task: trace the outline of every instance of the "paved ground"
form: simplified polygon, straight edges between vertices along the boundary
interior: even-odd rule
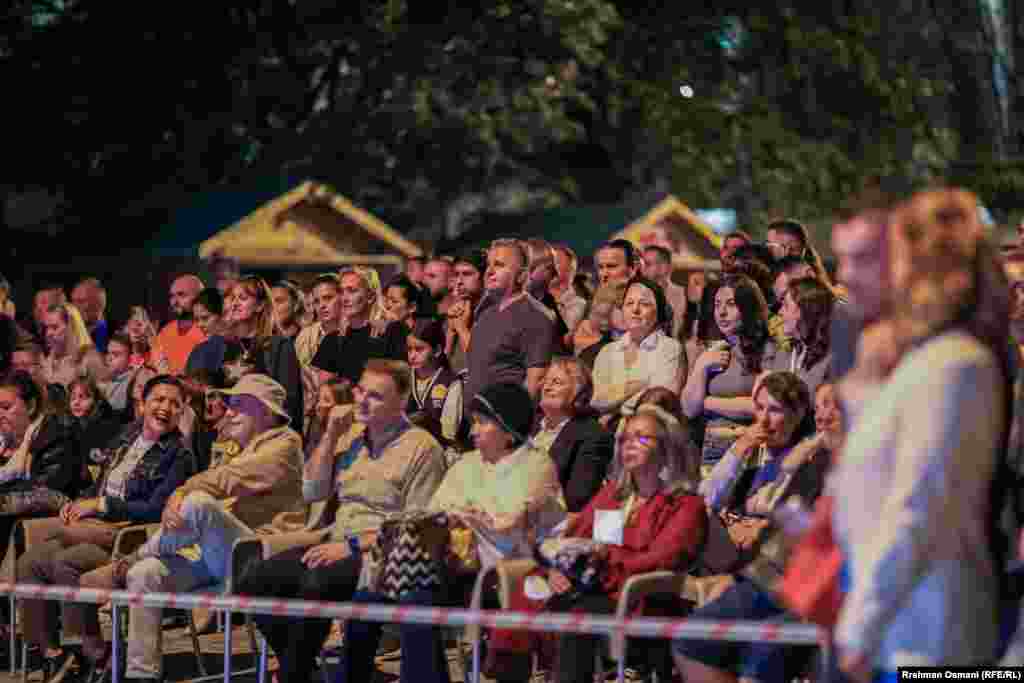
[[[168,681],[185,681],[200,675],[187,629],[183,627],[167,627],[164,634],[165,663]],[[218,632],[200,637],[203,660],[208,672],[212,674],[222,672],[224,645],[223,635]],[[234,671],[254,667],[256,659],[252,652],[247,629],[237,625],[233,631]],[[391,683],[398,680],[399,662],[398,652],[378,657],[378,675],[372,683]],[[462,681],[462,669],[457,660],[457,649],[453,646],[449,651],[452,682]],[[6,669],[0,673],[0,683],[18,683],[21,679],[20,674],[13,676]],[[253,674],[232,678],[239,683],[254,683],[257,677]],[[42,677],[38,671],[29,676],[29,683],[39,683]],[[102,619],[104,629],[109,634],[109,620]],[[333,668],[329,662],[328,672],[333,675]],[[318,675],[313,683],[323,680]]]

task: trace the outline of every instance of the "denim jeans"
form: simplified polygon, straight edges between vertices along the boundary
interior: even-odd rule
[[[186,523],[184,528],[173,531],[161,529],[149,539],[140,552],[144,558],[132,566],[127,573],[127,590],[143,592],[188,592],[201,587],[225,581],[230,564],[232,547],[235,539],[255,533],[233,515],[223,509],[221,502],[202,492],[194,492],[186,496],[180,512]],[[127,650],[127,677],[160,678],[162,674],[162,608],[134,607],[130,607],[129,638]],[[196,560],[182,555],[177,551],[195,544],[199,546],[201,555]]]

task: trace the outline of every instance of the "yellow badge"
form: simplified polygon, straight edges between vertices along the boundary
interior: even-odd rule
[[[200,546],[197,543],[180,549],[175,553],[183,557],[188,560],[193,562],[197,562],[200,560],[202,555]]]
[[[433,400],[442,400],[446,397],[448,390],[447,386],[440,385],[435,385],[432,389],[430,395]]]

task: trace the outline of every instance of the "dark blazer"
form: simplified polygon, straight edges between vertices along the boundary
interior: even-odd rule
[[[614,452],[614,437],[602,428],[597,419],[591,416],[578,416],[571,419],[563,428],[549,450],[549,454],[556,464],[568,511],[573,513],[581,511],[600,489]]]

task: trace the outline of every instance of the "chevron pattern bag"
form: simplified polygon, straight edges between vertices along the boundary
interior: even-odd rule
[[[397,600],[411,591],[438,589],[444,584],[446,577],[446,560],[450,536],[447,517],[444,513],[410,512],[394,517],[383,524],[372,552],[374,556],[370,564],[377,564],[375,591],[393,600]]]

